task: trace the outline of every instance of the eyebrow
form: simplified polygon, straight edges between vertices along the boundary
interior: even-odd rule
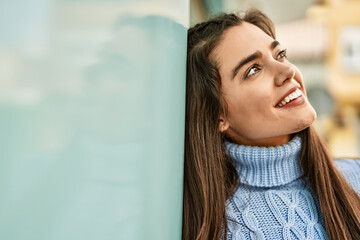
[[[261,57],[262,55],[263,54],[259,51],[255,51],[257,52],[251,54],[248,56],[244,58],[233,68],[232,73],[232,80],[236,76],[241,67],[250,62]],[[276,47],[281,44],[276,40],[271,43],[270,48],[272,50],[276,48]]]

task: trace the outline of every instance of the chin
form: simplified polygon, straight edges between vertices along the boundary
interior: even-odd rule
[[[307,128],[308,127],[316,120],[317,116],[317,115],[314,109],[311,106],[311,111],[306,115],[301,117],[297,123],[295,129],[294,133],[299,132]]]

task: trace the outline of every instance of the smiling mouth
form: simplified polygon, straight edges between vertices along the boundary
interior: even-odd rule
[[[294,91],[283,98],[276,106],[277,107],[281,107],[298,98],[302,96],[303,95],[301,90],[299,89],[298,89]]]

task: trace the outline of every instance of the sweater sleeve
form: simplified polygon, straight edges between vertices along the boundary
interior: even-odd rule
[[[337,168],[343,175],[347,181],[350,186],[360,195],[360,159],[336,159],[334,161]]]

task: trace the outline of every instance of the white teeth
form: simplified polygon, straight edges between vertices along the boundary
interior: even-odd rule
[[[291,93],[282,100],[277,106],[280,107],[286,104],[292,100],[297,98],[302,95],[302,93],[300,89],[297,89],[297,90]]]

